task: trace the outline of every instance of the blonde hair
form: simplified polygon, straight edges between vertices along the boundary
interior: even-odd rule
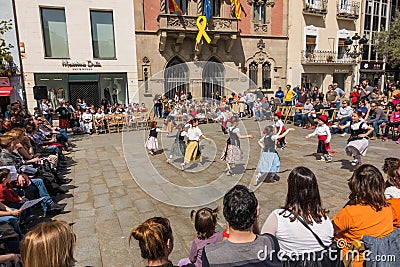
[[[172,242],[173,238],[172,231],[169,220],[167,218],[159,217],[154,217],[147,220],[143,223],[137,226],[131,231],[130,236],[130,241],[132,237],[137,240],[138,240],[142,258],[149,260],[157,260],[161,259],[169,254],[168,251],[170,252],[167,244],[169,238]]]
[[[15,139],[15,137],[13,136],[7,135],[9,136],[1,136],[0,139],[0,147],[3,148],[8,148]]]
[[[75,250],[76,237],[68,223],[61,221],[54,221],[52,222],[44,222],[38,225],[28,232],[22,241],[20,247],[21,254],[23,265],[25,267],[71,267],[76,261],[73,256],[74,248]]]

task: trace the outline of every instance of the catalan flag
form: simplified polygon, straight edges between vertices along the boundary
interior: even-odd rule
[[[240,20],[241,18],[242,7],[241,6],[240,0],[231,0],[231,4],[234,4],[235,8],[235,14],[236,18]]]
[[[170,13],[179,13],[181,16],[183,13],[181,9],[178,4],[177,4],[175,0],[168,0],[168,5]]]

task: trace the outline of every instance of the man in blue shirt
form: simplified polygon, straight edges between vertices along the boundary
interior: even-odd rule
[[[345,91],[343,89],[339,88],[337,83],[332,83],[333,87],[339,98],[336,102],[336,108],[338,109],[340,106],[341,98],[345,95]]]
[[[282,104],[284,97],[284,92],[283,92],[281,87],[278,87],[278,89],[275,94],[275,97],[281,100],[280,101]]]

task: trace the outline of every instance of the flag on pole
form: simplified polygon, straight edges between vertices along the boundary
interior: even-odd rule
[[[209,18],[210,20],[211,14],[211,5],[210,0],[205,0],[204,3],[204,13],[208,22]]]
[[[179,13],[181,16],[183,13],[181,9],[176,2],[176,0],[168,0],[168,4],[170,13]]]
[[[231,4],[234,4],[235,8],[235,17],[240,20],[241,18],[242,7],[241,6],[240,0],[231,0]]]

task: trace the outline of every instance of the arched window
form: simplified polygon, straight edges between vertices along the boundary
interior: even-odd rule
[[[214,99],[216,92],[218,91],[220,96],[223,96],[225,94],[224,89],[224,72],[225,70],[223,65],[214,58],[211,58],[206,64],[203,70],[202,77],[202,96],[206,98],[210,98]]]
[[[189,89],[189,70],[187,64],[175,56],[174,58],[169,61],[164,72],[164,77],[165,81],[164,86],[164,91],[167,96],[172,99],[174,98],[176,91],[180,92],[182,91],[186,94]]]
[[[267,62],[265,62],[262,66],[262,87],[266,89],[270,89],[271,87],[271,67],[269,63]]]
[[[176,3],[181,10],[184,15],[187,15],[188,13],[188,0],[175,0]],[[173,5],[173,1],[171,0],[166,0],[166,12],[170,14],[180,14],[179,12],[175,11],[175,9]]]
[[[250,80],[249,81],[249,88],[257,88],[258,70],[258,64],[255,62],[251,62],[249,66],[249,76]]]

